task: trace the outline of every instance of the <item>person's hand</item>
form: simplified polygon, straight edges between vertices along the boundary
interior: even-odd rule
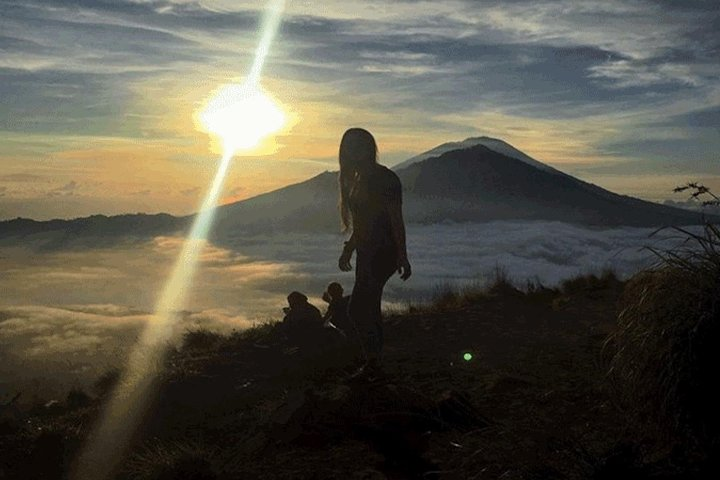
[[[344,272],[352,270],[352,266],[350,262],[352,255],[352,251],[350,250],[344,249],[342,253],[339,258],[338,263],[339,269]]]
[[[398,267],[397,271],[400,275],[400,278],[405,281],[411,276],[412,272],[411,265],[406,257],[401,257],[398,262]]]

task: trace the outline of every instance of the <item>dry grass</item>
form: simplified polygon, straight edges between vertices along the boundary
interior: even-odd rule
[[[615,286],[622,283],[613,269],[605,269],[598,275],[592,274],[576,276],[565,280],[560,285],[561,291],[565,294],[585,293],[595,291],[604,290]]]
[[[138,480],[170,480],[184,478],[200,480],[213,480],[217,478],[215,453],[212,449],[208,449],[206,445],[190,442],[157,442],[147,446],[130,460],[126,468],[131,478]]]
[[[522,291],[518,289],[511,279],[506,269],[500,265],[496,265],[491,271],[475,280],[460,286],[447,282],[436,285],[428,301],[418,304],[408,304],[407,312],[412,314],[423,313],[428,314],[457,309],[496,296],[511,295],[522,295]],[[532,290],[536,283],[528,282],[528,291]],[[388,311],[388,313],[397,315],[401,312]]]
[[[611,377],[623,405],[641,421],[660,428],[670,438],[690,440],[704,450],[718,440],[720,432],[720,396],[714,386],[717,375],[715,370],[720,361],[720,350],[717,346],[720,341],[720,232],[716,226],[706,225],[704,232],[698,235],[682,229],[676,229],[687,236],[688,240],[684,247],[676,251],[657,252],[659,261],[655,268],[637,275],[629,281],[621,300],[622,309],[618,319],[618,328],[608,341],[616,348],[610,364]]]

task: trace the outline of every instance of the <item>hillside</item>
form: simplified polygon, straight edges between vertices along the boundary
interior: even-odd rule
[[[682,478],[694,468],[670,457],[661,440],[634,425],[614,403],[602,354],[605,337],[615,326],[616,302],[624,285],[611,275],[567,281],[561,290],[538,289],[522,294],[501,281],[488,291],[462,295],[449,293],[439,297],[434,306],[387,317],[384,374],[373,379],[348,377],[348,345],[324,343],[325,348],[299,349],[270,325],[225,338],[203,331],[186,334],[184,347],[168,360],[155,405],[117,479],[245,479],[249,478],[308,479],[366,478],[374,479],[465,478],[569,479],[582,478]],[[60,405],[33,408],[0,426],[0,475],[4,478],[61,478],[98,412],[108,380],[102,380],[95,400],[76,392]]]
[[[408,194],[415,201],[408,201],[407,216],[414,221],[433,223],[448,219],[458,221],[481,221],[507,219],[552,220],[602,227],[619,226],[652,226],[693,224],[702,222],[701,215],[613,193],[560,172],[548,172],[517,159],[501,154],[482,145],[460,150],[454,150],[410,165],[397,172]],[[435,209],[433,203],[440,200],[445,208]]]

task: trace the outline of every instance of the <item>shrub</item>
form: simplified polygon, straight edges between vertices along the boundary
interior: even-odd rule
[[[223,336],[217,333],[211,331],[205,328],[199,328],[192,330],[187,330],[183,335],[181,349],[185,351],[203,351],[210,350],[217,346],[223,339]]]
[[[654,268],[636,275],[628,283],[622,297],[617,331],[609,338],[616,348],[610,364],[610,370],[624,404],[642,419],[651,419],[668,434],[690,440],[705,449],[720,439],[720,390],[714,388],[717,376],[716,367],[720,362],[720,241],[720,230],[715,226],[708,224],[701,235],[677,228],[690,240],[683,248],[674,251],[658,252],[659,262]]]
[[[622,283],[613,270],[608,268],[603,270],[599,275],[592,274],[580,275],[562,281],[560,286],[563,294],[589,293],[606,290],[619,285]]]
[[[458,287],[446,282],[435,286],[432,295],[430,303],[430,307],[439,310],[455,307],[460,303],[461,295],[460,289]]]
[[[502,265],[496,264],[489,276],[487,292],[494,294],[503,294],[510,293],[512,294],[519,293],[512,281],[506,268]]]

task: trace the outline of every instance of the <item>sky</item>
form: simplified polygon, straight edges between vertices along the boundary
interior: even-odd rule
[[[238,201],[336,168],[339,138],[347,127],[367,127],[378,139],[382,163],[392,165],[442,143],[482,135],[500,138],[542,162],[613,191],[656,201],[679,199],[672,187],[696,180],[720,192],[720,3],[715,0],[606,0],[601,2],[580,0],[307,1],[290,0],[263,72],[262,86],[281,105],[289,120],[284,129],[257,149],[235,158],[222,202]],[[217,145],[196,126],[195,115],[218,88],[247,74],[252,63],[265,2],[228,0],[0,0],[0,214],[0,218],[27,217],[41,219],[133,212],[188,214],[196,209],[220,159]]]

